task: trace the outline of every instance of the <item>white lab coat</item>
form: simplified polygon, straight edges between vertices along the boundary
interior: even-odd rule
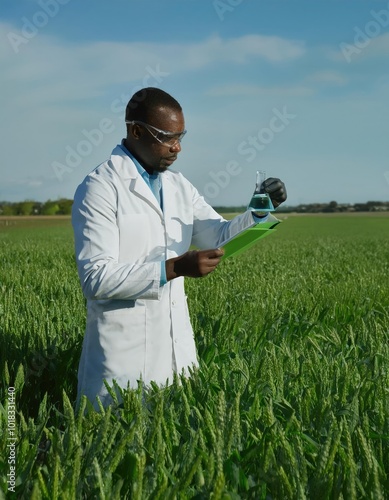
[[[114,379],[120,387],[135,387],[141,378],[146,385],[152,380],[161,385],[171,381],[174,372],[181,372],[198,364],[193,333],[189,316],[183,278],[177,278],[160,287],[161,261],[184,254],[192,243],[201,249],[217,248],[224,240],[254,225],[251,213],[247,212],[227,222],[213,210],[188,180],[180,173],[168,170],[162,174],[163,212],[150,189],[138,172],[131,160],[118,145],[109,159],[88,175],[76,191],[72,212],[76,257],[80,282],[87,301],[87,323],[78,375],[78,397],[84,393],[96,405],[95,399],[98,395],[105,406],[111,399],[103,383],[104,379],[111,385]]]

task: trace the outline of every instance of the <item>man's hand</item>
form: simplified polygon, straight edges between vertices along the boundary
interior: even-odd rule
[[[181,256],[166,260],[166,275],[168,281],[180,276],[184,276],[196,278],[199,277],[203,277],[214,271],[221,260],[224,251],[220,249],[210,249],[212,250],[193,251],[189,251]]]
[[[280,179],[276,178],[267,178],[262,184],[260,190],[261,193],[268,193],[270,197],[275,209],[277,207],[287,199],[287,195],[286,188],[284,184]]]

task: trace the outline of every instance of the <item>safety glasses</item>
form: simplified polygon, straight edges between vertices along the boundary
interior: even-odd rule
[[[180,133],[173,133],[162,130],[141,121],[134,120],[132,121],[127,121],[126,119],[125,123],[133,125],[138,124],[142,126],[159,142],[165,146],[172,147],[181,142],[187,131],[185,130]]]

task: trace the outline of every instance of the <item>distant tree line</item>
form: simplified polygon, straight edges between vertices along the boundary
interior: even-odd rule
[[[277,210],[278,213],[324,213],[347,212],[370,212],[389,211],[389,201],[385,202],[379,201],[369,201],[365,203],[347,204],[343,204],[332,201],[328,203],[322,203],[302,204],[295,206],[281,205]],[[224,206],[214,206],[215,210],[220,213],[232,213],[245,211],[247,207],[243,206],[236,206],[232,207]]]
[[[70,215],[73,202],[73,200],[65,199],[60,199],[55,201],[49,200],[45,202],[39,202],[31,200],[27,200],[20,202],[0,202],[0,215],[7,216],[11,216],[20,215],[24,216],[45,215]]]
[[[294,207],[282,206],[276,211],[281,212],[313,213],[330,213],[353,212],[372,212],[389,211],[389,201],[384,202],[382,201],[369,201],[365,203],[346,204],[338,203],[335,200],[328,203],[324,203],[302,204]]]
[[[15,216],[19,215],[23,216],[46,215],[70,215],[73,200],[63,198],[53,201],[52,199],[45,202],[39,202],[31,200],[27,200],[20,202],[0,202],[0,215],[5,216]],[[343,204],[332,201],[328,203],[321,203],[303,204],[295,206],[280,206],[277,210],[278,213],[323,213],[346,212],[370,212],[389,211],[389,202],[375,201],[369,201],[365,203],[347,204]],[[220,213],[240,213],[246,210],[246,206],[214,206],[215,210]]]

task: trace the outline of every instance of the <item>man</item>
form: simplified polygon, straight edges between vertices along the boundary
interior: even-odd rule
[[[72,213],[78,271],[84,295],[87,299],[87,323],[78,376],[78,398],[85,393],[97,408],[96,395],[105,407],[112,401],[103,381],[111,386],[115,380],[119,387],[137,387],[137,381],[142,380],[146,385],[153,381],[161,385],[171,382],[174,372],[187,372],[188,367],[197,366],[196,350],[184,290],[184,277],[202,277],[214,271],[224,253],[218,248],[222,242],[244,230],[273,216],[257,217],[248,211],[228,222],[219,216],[182,174],[169,170],[181,149],[181,141],[185,133],[184,117],[181,106],[172,96],[157,88],[146,88],[133,95],[126,108],[127,137],[113,151],[111,157],[88,175],[76,191]],[[265,184],[275,207],[286,199],[285,185],[279,179],[268,179]],[[188,251],[192,244],[202,250]]]

